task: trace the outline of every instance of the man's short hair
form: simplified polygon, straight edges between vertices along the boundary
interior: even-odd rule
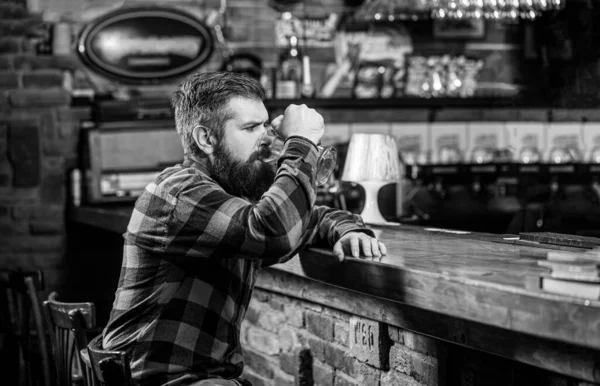
[[[207,156],[198,147],[193,138],[192,132],[196,126],[201,125],[208,128],[218,141],[222,140],[225,122],[231,118],[231,112],[226,109],[229,100],[235,97],[243,97],[262,101],[265,97],[264,87],[257,81],[247,76],[229,72],[207,72],[203,73],[195,73],[187,78],[174,93],[171,101],[174,112],[176,128],[181,139],[185,155],[203,158]]]

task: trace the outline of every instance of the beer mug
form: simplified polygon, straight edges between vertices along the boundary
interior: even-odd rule
[[[329,179],[335,168],[337,160],[337,150],[332,146],[322,146],[318,145],[318,155],[315,180],[316,186],[323,186]],[[259,157],[262,161],[272,165],[275,169],[277,166],[277,162],[283,151],[285,140],[279,136],[276,130],[270,127],[262,135],[257,144],[258,147],[267,146],[270,148],[270,154],[267,158],[262,151],[258,151]]]

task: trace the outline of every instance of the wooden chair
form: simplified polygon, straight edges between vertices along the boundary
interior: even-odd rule
[[[41,359],[41,384],[45,386],[52,386],[51,357],[47,339],[47,331],[42,311],[42,307],[39,294],[44,288],[44,279],[42,271],[38,270],[29,271],[19,270],[10,270],[8,274],[8,284],[6,289],[7,305],[10,323],[10,335],[14,339],[17,353],[19,385],[33,385],[33,371],[32,364],[33,354],[39,351]],[[33,317],[35,332],[31,332],[31,317]],[[34,339],[39,343],[39,350],[34,349]]]
[[[9,283],[9,269],[0,269],[0,363],[3,363],[0,367],[0,379],[5,379],[16,380],[18,367],[17,349],[17,339],[13,331],[13,325],[17,323],[13,320],[14,315],[11,311],[12,298]]]
[[[125,351],[111,350],[104,350],[102,347],[102,334],[89,341],[88,350],[90,365],[95,378],[94,386],[132,386],[131,373],[129,362],[129,357]]]
[[[58,302],[58,293],[52,292],[47,300],[43,303],[50,328],[53,357],[58,385],[70,386],[74,383],[81,383],[85,386],[92,386],[92,381],[82,355],[86,351],[88,343],[86,332],[96,327],[96,312],[94,303],[89,302],[73,303]],[[81,371],[74,373],[74,368]]]

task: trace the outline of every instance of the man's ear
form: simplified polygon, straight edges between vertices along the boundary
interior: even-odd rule
[[[194,128],[192,134],[194,140],[198,146],[201,151],[207,155],[211,155],[214,150],[214,137],[211,137],[210,132],[205,126],[199,125]]]

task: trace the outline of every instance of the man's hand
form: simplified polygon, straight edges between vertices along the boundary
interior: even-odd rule
[[[291,136],[296,135],[304,137],[316,144],[319,143],[324,133],[324,121],[322,116],[313,109],[309,108],[305,105],[295,105],[291,104],[286,109],[283,115],[272,120],[271,124],[278,133],[285,139]]]
[[[350,255],[356,258],[361,257],[380,257],[387,254],[387,249],[384,244],[380,242],[375,238],[361,232],[348,232],[339,239],[333,248],[333,252],[340,261],[344,260],[345,255]]]

